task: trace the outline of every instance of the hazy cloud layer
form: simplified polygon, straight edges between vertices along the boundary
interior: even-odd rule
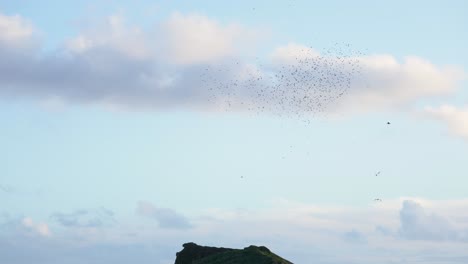
[[[140,201],[137,206],[137,213],[142,216],[150,218],[156,220],[161,228],[176,229],[187,229],[192,228],[192,226],[187,218],[180,214],[174,210],[169,208],[159,208],[155,206],[151,203],[146,201]]]
[[[45,237],[51,236],[51,233],[49,228],[47,224],[45,223],[37,223],[33,221],[34,220],[28,217],[24,217],[22,221],[22,225],[28,230],[42,236],[47,236]]]
[[[260,30],[248,29],[238,24],[223,24],[201,15],[175,13],[169,18],[150,30],[126,23],[123,17],[116,15],[107,17],[102,23],[83,30],[79,35],[66,41],[62,47],[53,52],[41,52],[37,46],[33,27],[23,17],[2,15],[0,19],[0,55],[4,58],[0,63],[0,96],[7,98],[24,97],[34,98],[43,101],[95,104],[131,109],[138,108],[152,109],[171,108],[185,108],[203,110],[218,110],[226,104],[226,98],[211,99],[210,86],[231,86],[227,88],[236,90],[235,94],[228,91],[224,94],[235,105],[232,110],[243,111],[252,106],[266,105],[274,106],[280,104],[282,99],[271,96],[260,100],[256,95],[266,88],[281,85],[274,77],[298,61],[315,56],[328,63],[320,63],[316,72],[327,70],[329,74],[334,75],[329,64],[335,59],[335,69],[348,70],[347,63],[352,60],[359,64],[362,70],[359,74],[347,72],[352,75],[351,87],[345,97],[333,104],[336,109],[353,109],[359,111],[405,107],[424,97],[446,95],[454,92],[465,73],[453,66],[438,66],[419,57],[408,57],[400,61],[390,55],[348,55],[348,59],[339,61],[334,58],[299,44],[289,44],[273,50],[269,56],[258,61],[249,55],[255,51],[252,47],[259,43],[255,35]],[[298,73],[307,74],[309,82],[316,81],[319,77],[297,64]],[[309,105],[300,104],[298,109],[288,109],[292,111],[308,111]],[[207,73],[208,66],[211,83],[206,83],[200,76]],[[299,84],[306,91],[313,85],[307,81]],[[336,87],[320,87],[333,94]],[[284,83],[282,89],[287,93],[293,91]],[[331,83],[321,81],[319,86],[325,86]],[[232,83],[241,83],[235,88]]]
[[[153,245],[134,243],[136,244],[104,243],[100,243],[83,246],[72,245],[56,240],[18,237],[7,239],[0,237],[0,262],[7,264],[25,264],[29,263],[44,264],[79,264],[83,263],[92,264],[101,264],[105,263],[122,264],[134,263],[145,264],[166,264],[173,263],[174,259],[174,250],[179,249],[170,247],[162,243]]]
[[[366,239],[364,235],[359,232],[355,230],[351,230],[351,231],[344,233],[343,236],[344,240],[351,243],[365,243],[366,241]]]
[[[100,228],[108,226],[114,223],[115,221],[113,212],[105,208],[101,208],[93,210],[77,210],[71,213],[64,213],[58,212],[51,215],[51,218],[63,226],[67,227],[88,228]]]
[[[274,251],[296,263],[361,263],[365,264],[378,263],[415,263],[423,259],[424,263],[439,263],[444,260],[462,264],[467,257],[468,204],[466,200],[452,201],[430,201],[412,198],[403,198],[398,200],[385,201],[363,207],[346,207],[318,206],[287,201],[274,201],[269,209],[247,210],[232,210],[210,209],[190,218],[196,224],[191,228],[186,228],[188,220],[168,208],[162,210],[147,202],[139,202],[137,210],[138,214],[170,225],[171,228],[155,228],[151,222],[126,223],[116,228],[111,227],[106,232],[94,233],[80,233],[82,237],[78,240],[74,239],[75,233],[56,233],[52,236],[41,235],[35,230],[32,234],[30,228],[39,226],[37,222],[25,217],[14,220],[5,216],[10,224],[0,226],[0,262],[5,263],[11,262],[19,264],[29,263],[32,257],[36,257],[38,263],[96,263],[114,260],[116,264],[134,259],[146,263],[173,263],[176,252],[180,250],[182,243],[192,241],[207,245],[233,247],[242,247],[252,244],[265,245]],[[182,222],[183,232],[173,229],[181,227]]]
[[[7,237],[11,236],[16,237],[16,236],[32,238],[37,237],[45,237],[47,238],[52,236],[52,233],[50,229],[48,224],[44,222],[39,222],[35,220],[30,217],[12,217],[5,213],[2,215],[0,215],[0,237],[6,236]]]

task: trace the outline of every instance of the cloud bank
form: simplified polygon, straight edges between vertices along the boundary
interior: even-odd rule
[[[82,237],[76,241],[76,233],[62,232],[55,228],[63,223],[40,224],[27,217],[15,219],[7,218],[7,222],[0,225],[0,263],[30,263],[31,259],[37,259],[36,263],[99,263],[114,260],[118,263],[125,263],[131,260],[138,260],[142,263],[173,263],[175,252],[180,251],[182,243],[193,241],[201,244],[231,247],[243,247],[250,244],[265,245],[274,251],[296,263],[365,263],[445,263],[464,263],[468,258],[466,247],[468,243],[468,204],[466,200],[446,201],[433,201],[416,198],[403,198],[359,207],[323,206],[299,203],[285,200],[271,202],[273,206],[262,209],[252,210],[243,209],[231,210],[213,208],[205,210],[189,217],[183,217],[172,209],[160,209],[148,202],[140,202],[137,207],[138,215],[155,220],[160,223],[159,227],[143,219],[133,222],[118,221],[123,224],[96,233],[78,233]],[[189,221],[194,223],[191,228],[186,228]],[[52,237],[50,229],[56,229]]]
[[[280,111],[293,112],[311,112],[311,104],[321,107],[326,104],[334,109],[364,111],[407,107],[422,98],[452,94],[456,89],[466,73],[454,66],[438,66],[418,57],[407,57],[400,61],[390,55],[366,55],[358,53],[347,54],[341,50],[336,50],[335,54],[322,53],[300,44],[289,44],[276,47],[267,57],[255,60],[256,47],[260,42],[258,29],[250,29],[238,24],[223,24],[202,15],[176,13],[149,30],[127,23],[122,16],[115,15],[107,17],[102,23],[83,30],[75,37],[68,40],[59,48],[52,52],[39,49],[35,28],[23,17],[0,15],[0,55],[4,58],[0,63],[0,96],[4,98],[32,98],[36,100],[110,106],[126,109],[195,109],[205,111],[217,111],[231,105],[231,110],[239,111],[270,109],[282,104]],[[213,87],[224,91],[213,99]],[[343,94],[344,84],[347,92],[338,100],[327,100]],[[351,62],[359,66],[360,72],[349,66]],[[279,75],[288,75],[280,80]]]

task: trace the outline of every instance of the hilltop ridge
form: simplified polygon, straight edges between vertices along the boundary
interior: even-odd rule
[[[243,249],[237,249],[218,247],[201,246],[191,242],[183,244],[183,248],[180,252],[176,253],[176,259],[175,264],[293,264],[292,262],[288,261],[273,253],[265,246],[256,246],[252,245]]]

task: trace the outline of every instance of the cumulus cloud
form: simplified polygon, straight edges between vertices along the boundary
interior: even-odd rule
[[[322,54],[313,48],[294,43],[278,48],[272,53],[272,61],[280,65],[297,64],[300,60],[318,61],[313,64],[322,69],[326,69],[325,73],[338,76],[344,72],[338,69],[345,69],[344,73],[350,75],[350,85],[345,98],[336,102],[335,108],[356,111],[363,111],[397,109],[407,108],[420,99],[448,95],[456,92],[461,82],[467,76],[462,68],[452,65],[438,66],[425,59],[414,56],[407,56],[402,59],[398,59],[388,54],[365,55],[360,50],[355,50],[351,47],[347,48],[337,47]],[[299,70],[301,72],[301,65],[298,66]],[[355,67],[348,66],[353,63]],[[319,70],[314,67],[315,72]]]
[[[53,219],[63,226],[67,227],[86,228],[101,228],[113,224],[115,221],[113,212],[105,208],[101,208],[94,210],[77,210],[71,213],[64,213],[58,212],[51,215],[52,220]]]
[[[400,212],[400,216],[401,226],[399,231],[401,236],[407,239],[422,240],[455,240],[459,239],[459,235],[454,227],[450,224],[448,220],[436,214],[427,214],[422,206],[416,202],[407,200],[403,202],[403,206]]]
[[[468,107],[464,107],[459,108],[451,105],[443,105],[436,108],[430,107],[426,107],[423,112],[423,115],[427,117],[441,121],[447,125],[452,134],[463,137],[468,139]]]
[[[236,26],[225,27],[203,16],[176,14],[154,32],[144,32],[140,27],[127,25],[121,16],[110,16],[101,25],[85,30],[76,37],[68,40],[64,48],[54,53],[42,53],[38,50],[29,57],[12,55],[0,45],[0,52],[5,51],[9,59],[0,61],[0,95],[8,97],[33,97],[44,101],[92,103],[133,108],[148,108],[157,109],[169,107],[190,107],[199,106],[207,101],[207,95],[199,77],[208,62],[230,55],[233,38],[237,40],[245,38]],[[198,45],[192,30],[200,29],[203,35]],[[0,35],[9,35],[10,29],[0,28]],[[196,65],[172,65],[179,63],[189,64],[198,62]],[[180,40],[189,41],[189,43],[172,43]],[[17,51],[22,51],[22,47],[17,47]]]
[[[67,51],[77,55],[99,56],[99,53],[107,53],[106,51],[111,50],[120,55],[137,60],[149,60],[153,63],[163,61],[169,64],[201,64],[208,63],[239,54],[242,46],[248,46],[244,43],[252,44],[255,40],[254,36],[256,32],[245,28],[237,24],[223,25],[205,16],[197,14],[184,14],[175,12],[168,19],[151,29],[145,30],[140,27],[128,24],[122,15],[112,15],[107,17],[99,24],[86,29],[77,36],[68,40],[65,46]]]
[[[18,52],[11,52],[0,44],[0,52],[9,59],[0,61],[0,96],[5,98],[28,97],[55,104],[78,103],[97,104],[128,109],[142,108],[155,110],[169,108],[184,108],[202,110],[218,110],[230,105],[234,111],[246,111],[253,108],[268,111],[310,112],[314,106],[327,104],[329,99],[343,94],[343,85],[350,85],[344,97],[330,105],[335,109],[351,109],[361,111],[405,107],[424,97],[453,94],[465,73],[456,67],[435,65],[419,57],[406,57],[402,62],[390,55],[364,55],[360,53],[344,54],[340,50],[335,54],[321,53],[312,48],[297,43],[277,47],[261,62],[247,56],[258,39],[252,36],[259,32],[236,24],[224,24],[202,15],[175,13],[152,29],[146,29],[127,23],[121,15],[108,16],[101,24],[94,25],[68,40],[62,48],[54,52],[42,52],[38,49],[26,57],[21,46],[12,45]],[[4,44],[14,41],[32,42],[33,28],[22,17],[1,15],[0,42]],[[225,88],[218,97],[213,98],[213,88],[218,89]],[[278,75],[291,75],[287,81],[280,81]],[[296,62],[309,60],[315,64],[313,71],[309,64]],[[350,63],[359,64],[360,72],[351,67]],[[302,76],[302,80],[294,79],[293,73]]]
[[[142,216],[150,218],[156,220],[161,228],[176,229],[186,229],[193,228],[189,221],[186,217],[173,210],[169,208],[159,208],[155,206],[151,203],[146,201],[139,201],[137,208],[137,213]]]
[[[350,97],[350,103],[357,108],[375,108],[379,109],[407,107],[419,99],[440,96],[445,96],[454,93],[465,76],[464,72],[461,68],[453,66],[438,66],[433,64],[429,61],[419,57],[411,56],[405,57],[402,62],[390,55],[371,55],[369,56],[363,56],[360,60],[363,66],[363,73],[362,78],[357,85],[355,91]]]

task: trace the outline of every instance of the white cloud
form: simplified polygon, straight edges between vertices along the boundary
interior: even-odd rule
[[[67,103],[90,103],[127,109],[142,108],[146,109],[181,108],[216,111],[225,108],[234,111],[258,111],[263,113],[306,115],[318,112],[341,110],[352,111],[370,111],[386,109],[401,109],[410,106],[422,98],[447,95],[455,92],[465,73],[455,67],[438,66],[421,58],[409,57],[400,62],[391,55],[375,55],[365,56],[346,47],[335,47],[335,52],[321,54],[312,48],[297,44],[291,44],[277,47],[264,62],[247,59],[246,52],[256,41],[252,30],[236,24],[224,25],[203,15],[174,13],[170,18],[149,30],[127,23],[121,15],[108,16],[101,24],[93,25],[68,41],[61,52],[31,54],[27,56],[16,56],[0,47],[0,53],[8,55],[8,60],[0,61],[0,67],[5,70],[0,72],[0,97],[34,97],[48,105],[54,102]],[[20,38],[29,36],[32,29],[19,22],[9,22],[9,32],[24,32],[3,34]],[[14,17],[2,16],[3,20],[16,21]],[[22,47],[15,47],[20,52]]]
[[[390,109],[395,108],[399,109],[407,107],[423,98],[449,95],[457,91],[458,85],[467,75],[460,67],[452,66],[438,66],[425,59],[414,56],[407,56],[401,62],[391,55],[385,54],[366,55],[348,45],[338,46],[329,49],[326,53],[322,54],[310,47],[298,44],[292,43],[276,49],[272,55],[273,61],[281,65],[288,64],[296,64],[298,71],[310,69],[312,63],[314,71],[318,71],[322,68],[326,74],[339,73],[339,69],[345,69],[344,73],[351,74],[351,85],[347,92],[347,96],[338,102],[339,107],[361,111]],[[355,64],[355,68],[349,68],[348,64]]]
[[[395,58],[390,55],[373,55],[360,58],[363,66],[362,74],[362,79],[351,98],[354,105],[364,105],[364,108],[369,107],[383,108],[390,107],[407,106],[421,98],[448,95],[456,91],[459,83],[464,77],[465,73],[459,68],[452,66],[437,66],[422,58],[411,56],[406,57],[402,62],[398,62]]]
[[[32,218],[26,217],[22,219],[22,225],[29,230],[39,235],[44,237],[48,237],[51,236],[51,233],[49,228],[47,224],[45,223],[38,223],[34,222]]]
[[[109,54],[107,52],[110,50],[128,58],[138,60],[143,60],[153,56],[152,44],[149,40],[147,33],[137,26],[129,26],[122,15],[110,15],[100,24],[87,29],[74,38],[67,41],[66,46],[69,51],[84,56],[99,56],[99,53]]]
[[[143,60],[164,61],[169,64],[197,64],[215,61],[237,54],[243,46],[251,45],[255,40],[255,31],[247,29],[238,24],[223,25],[203,15],[174,13],[165,21],[159,24],[154,28],[146,31],[140,27],[126,23],[125,18],[121,15],[110,15],[103,22],[88,29],[68,41],[66,46],[69,51],[82,55],[87,54],[94,56],[109,49],[129,58]]]
[[[449,221],[441,216],[434,214],[427,214],[421,204],[408,200],[403,202],[403,207],[400,212],[400,220],[401,222],[400,233],[404,238],[420,240],[458,240],[459,236],[456,230],[449,222]]]
[[[195,14],[184,15],[180,13],[174,13],[162,26],[162,36],[166,46],[164,50],[168,52],[166,59],[181,64],[186,64],[207,63],[231,56],[235,55],[243,45],[254,43],[254,33],[237,24],[223,25],[216,21],[201,15]]]
[[[296,43],[290,43],[284,46],[278,47],[272,52],[271,57],[272,61],[279,64],[292,63],[297,63],[298,58],[307,59],[311,59],[319,57],[320,53],[311,47],[307,47]]]
[[[25,19],[18,15],[9,16],[0,14],[0,43],[15,45],[21,44],[25,42],[30,41],[33,35],[33,28],[31,24]]]
[[[430,107],[426,107],[422,113],[426,116],[444,122],[448,127],[451,132],[455,135],[463,137],[468,139],[468,107],[462,108],[458,108],[454,106],[450,105],[443,105],[436,108]]]

